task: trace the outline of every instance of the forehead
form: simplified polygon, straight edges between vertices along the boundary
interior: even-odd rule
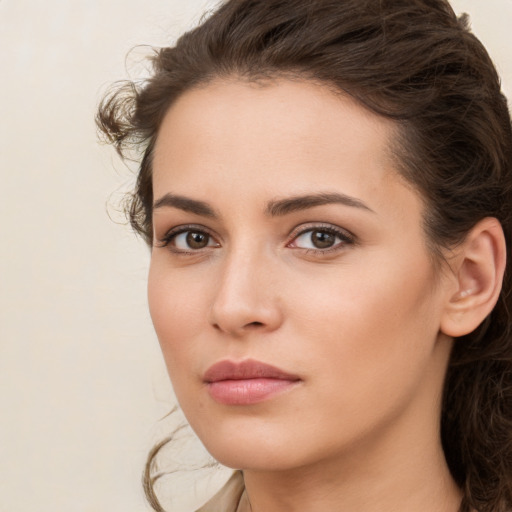
[[[225,171],[227,166],[238,168],[238,174],[248,180],[264,170],[273,172],[274,176],[282,175],[289,167],[298,172],[306,167],[312,176],[322,167],[352,167],[356,175],[355,165],[374,166],[376,159],[383,170],[393,170],[390,148],[396,129],[393,123],[368,111],[346,96],[333,93],[328,87],[302,81],[278,80],[262,84],[234,80],[216,81],[203,87],[186,92],[173,104],[165,116],[158,135],[153,161],[155,177],[172,171],[177,179],[180,169],[188,168],[188,173],[197,167],[207,174]]]

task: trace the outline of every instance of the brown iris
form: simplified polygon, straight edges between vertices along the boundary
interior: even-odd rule
[[[209,242],[209,235],[204,233],[196,232],[192,232],[187,233],[186,238],[186,242],[188,246],[192,249],[201,249],[207,247]]]
[[[334,234],[328,232],[315,230],[311,234],[311,241],[314,246],[319,249],[324,249],[332,247],[334,245],[336,237]]]

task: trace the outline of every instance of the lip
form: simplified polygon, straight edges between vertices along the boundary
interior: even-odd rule
[[[213,365],[204,373],[203,380],[211,397],[219,403],[227,405],[249,405],[258,403],[269,399],[296,386],[301,380],[299,376],[287,372],[279,368],[256,360],[249,359],[239,362],[224,360]]]

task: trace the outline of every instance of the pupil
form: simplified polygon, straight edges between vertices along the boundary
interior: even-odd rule
[[[332,234],[320,231],[314,231],[312,234],[312,242],[315,247],[321,249],[328,248],[333,246],[336,237]]]
[[[198,249],[206,247],[208,243],[208,235],[201,233],[188,232],[186,240],[189,247],[194,249]]]

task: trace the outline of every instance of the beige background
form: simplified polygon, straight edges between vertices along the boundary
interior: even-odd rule
[[[89,512],[106,511],[146,511],[139,480],[147,449],[171,426],[157,421],[172,408],[172,396],[146,307],[145,283],[149,253],[142,243],[133,237],[128,227],[112,222],[106,212],[119,221],[115,205],[133,178],[108,148],[97,145],[93,120],[95,106],[109,82],[126,77],[125,54],[137,44],[162,45],[199,19],[201,11],[214,3],[197,0],[0,0],[0,170],[1,174],[0,203],[1,230],[0,253],[0,512],[57,511]],[[484,41],[500,69],[508,96],[512,98],[512,0],[456,0],[454,6],[471,14],[475,33]],[[197,473],[172,476],[173,512],[186,512],[200,502],[222,475],[197,487]],[[135,77],[142,69],[140,62],[144,49],[132,51],[127,66]],[[200,453],[196,445],[186,445],[175,465],[190,461],[189,452]]]

